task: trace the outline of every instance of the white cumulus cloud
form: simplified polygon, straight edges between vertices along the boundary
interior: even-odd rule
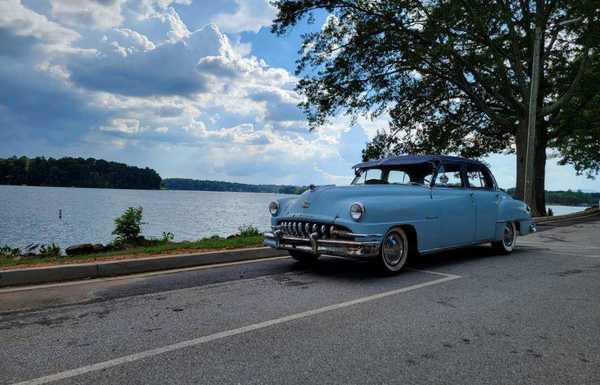
[[[237,7],[234,13],[229,13],[225,12],[215,15],[211,21],[220,26],[221,29],[226,32],[237,33],[247,31],[257,32],[262,27],[271,25],[272,20],[275,18],[276,12],[275,8],[270,4],[269,0],[235,0]]]

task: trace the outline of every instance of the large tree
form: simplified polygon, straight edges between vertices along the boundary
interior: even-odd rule
[[[534,199],[527,200],[536,215],[545,213],[544,187],[546,149],[550,148],[562,154],[561,162],[573,164],[579,172],[598,173],[600,162],[600,138],[598,115],[600,91],[598,49],[600,45],[600,2],[596,0],[280,0],[274,2],[279,11],[272,27],[274,33],[283,34],[305,18],[310,23],[316,10],[330,13],[321,31],[305,35],[296,72],[301,77],[297,89],[306,97],[302,105],[312,129],[319,126],[341,111],[352,116],[389,114],[391,124],[362,151],[365,159],[392,153],[418,153],[425,152],[458,153],[465,156],[478,157],[493,152],[517,152],[517,195],[523,198],[526,144],[530,99],[533,49],[537,28],[540,44],[539,91],[535,103],[537,114],[536,122]]]

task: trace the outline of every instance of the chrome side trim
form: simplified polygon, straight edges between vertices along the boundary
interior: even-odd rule
[[[384,236],[381,234],[367,234],[355,233],[337,230],[334,230],[331,232],[333,236],[334,235],[343,237],[360,238],[364,238],[377,237],[381,238]]]

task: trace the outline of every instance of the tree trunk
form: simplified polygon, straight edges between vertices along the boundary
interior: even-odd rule
[[[546,216],[545,187],[545,172],[546,158],[547,136],[547,123],[541,118],[536,126],[536,143],[534,167],[535,167],[534,196],[534,206],[531,208],[535,216]]]
[[[527,138],[527,132],[528,122],[526,117],[522,117],[518,125],[517,130],[515,137],[516,155],[516,186],[515,197],[521,200],[524,200],[524,189],[525,167],[526,148]]]
[[[542,216],[546,215],[545,202],[545,172],[547,136],[546,127],[546,122],[541,118],[536,125],[536,135],[534,157],[534,182],[532,185],[532,195],[535,199],[530,204],[533,216]],[[527,118],[522,118],[519,123],[515,138],[516,154],[516,189],[515,196],[517,199],[524,200],[525,168],[525,160],[527,148],[527,131],[528,123]]]

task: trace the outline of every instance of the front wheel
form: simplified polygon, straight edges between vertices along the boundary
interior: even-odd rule
[[[403,269],[408,259],[408,257],[411,251],[411,246],[405,231],[401,228],[391,228],[385,235],[381,247],[379,261],[382,268],[389,273],[398,273]]]
[[[319,255],[293,250],[288,250],[289,253],[292,258],[301,263],[313,263],[318,259]]]
[[[517,235],[517,230],[515,224],[512,222],[507,222],[504,227],[503,232],[503,237],[501,241],[492,242],[493,249],[499,253],[504,254],[510,254],[513,250],[516,243]]]

